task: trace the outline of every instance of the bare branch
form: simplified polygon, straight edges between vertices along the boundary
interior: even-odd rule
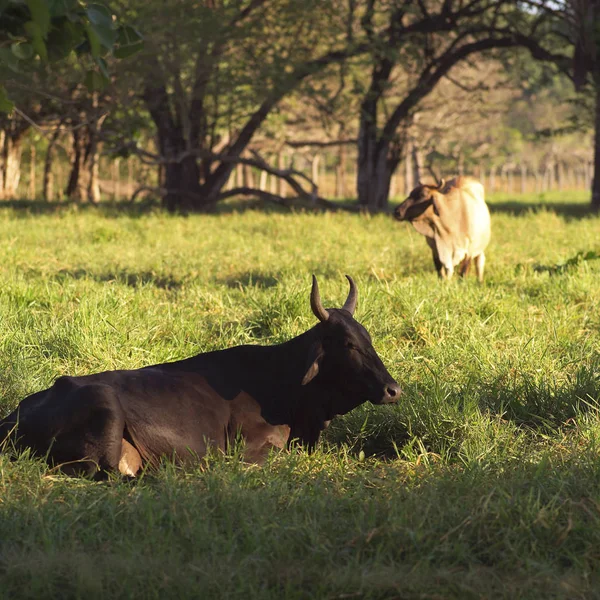
[[[355,145],[358,139],[354,138],[352,139],[346,139],[334,141],[329,141],[325,142],[313,140],[285,141],[285,145],[295,148],[310,147],[318,147],[322,148],[329,147],[333,147],[345,145]]]

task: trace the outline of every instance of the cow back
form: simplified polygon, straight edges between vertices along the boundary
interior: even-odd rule
[[[458,256],[462,251],[467,256],[477,256],[487,247],[491,234],[489,210],[485,202],[484,186],[478,181],[470,177],[461,176],[449,180],[435,195],[436,205],[442,223],[450,238]]]

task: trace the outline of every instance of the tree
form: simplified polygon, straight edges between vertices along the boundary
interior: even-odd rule
[[[592,196],[591,203],[594,210],[600,211],[600,2],[596,0],[570,0],[564,8],[564,12],[568,18],[566,22],[570,24],[571,41],[574,47],[573,78],[576,87],[581,88],[588,86],[592,88],[595,99],[594,122],[595,139],[594,146],[594,174],[592,182]]]
[[[92,60],[86,75],[86,84],[92,90],[97,90],[105,86],[108,80],[106,56],[109,52],[117,58],[124,58],[140,50],[144,46],[141,36],[132,26],[119,24],[114,13],[101,3],[91,3],[74,0],[49,1],[45,0],[7,0],[0,4],[0,68],[4,84],[10,84],[10,73],[27,73],[51,62],[62,60],[75,51],[81,56],[88,55]],[[0,111],[11,112],[13,105],[4,86],[0,86]]]
[[[114,13],[101,3],[82,3],[78,0],[62,0],[58,2],[42,0],[6,0],[0,4],[0,76],[4,85],[0,86],[0,130],[0,196],[6,198],[15,195],[20,173],[21,140],[31,124],[42,127],[44,120],[58,120],[62,125],[67,119],[58,119],[60,96],[47,94],[47,85],[50,77],[55,89],[57,80],[63,81],[65,72],[78,75],[82,72],[80,61],[71,60],[75,52],[86,63],[84,80],[94,99],[109,81],[107,57],[124,58],[140,50],[144,44],[138,32],[130,26],[119,24]],[[97,144],[93,135],[86,147],[85,159],[89,164],[89,173],[94,171]],[[45,167],[50,164],[51,151],[57,137],[53,134]],[[84,130],[74,130],[74,138],[81,138]],[[80,174],[80,161],[76,161],[75,173]],[[69,84],[70,96],[78,86]],[[90,183],[88,194],[91,200],[94,196]],[[63,98],[62,102],[72,103],[72,98]],[[71,189],[79,189],[76,176],[74,185]],[[97,118],[93,130],[98,128]],[[76,156],[80,145],[76,143]],[[46,84],[42,92],[41,82]],[[16,103],[18,107],[11,116]]]
[[[546,34],[543,41],[533,35],[522,41],[532,50],[533,56],[537,59],[552,63],[571,79],[576,88],[583,96],[589,94],[594,96],[593,127],[595,132],[594,153],[594,176],[592,180],[592,207],[596,210],[600,210],[600,0],[556,0],[550,3],[539,0],[528,0],[528,8],[543,17],[546,24]]]
[[[408,129],[411,125],[413,116],[421,103],[434,89],[443,78],[447,77],[455,66],[479,53],[523,45],[533,52],[539,52],[536,37],[546,16],[542,13],[532,15],[524,12],[518,3],[505,0],[473,0],[469,2],[450,0],[433,3],[395,1],[391,3],[368,0],[360,23],[371,43],[371,73],[360,108],[360,127],[358,139],[358,173],[357,188],[359,203],[370,210],[381,210],[387,206],[391,177],[403,154]],[[392,103],[389,97],[390,84],[394,75],[400,68],[406,75],[406,86],[401,98]]]
[[[159,158],[164,174],[162,189],[165,206],[171,210],[205,210],[223,198],[223,189],[237,163],[254,159],[242,157],[253,137],[280,101],[307,78],[334,63],[339,63],[365,50],[367,43],[356,42],[346,34],[341,2],[312,0],[305,2],[262,0],[223,2],[208,0],[192,5],[184,0],[168,4],[168,17],[177,29],[178,36],[175,44],[171,32],[164,29],[164,8],[146,3],[130,8],[143,25],[147,41],[146,51],[136,58],[134,69],[143,74],[142,97],[156,127]]]

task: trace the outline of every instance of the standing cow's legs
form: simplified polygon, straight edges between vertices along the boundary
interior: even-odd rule
[[[435,268],[439,278],[445,279],[445,270],[443,265],[439,257],[435,243],[434,239],[430,238],[426,238],[427,243],[430,247]]]
[[[485,262],[485,256],[483,252],[474,258],[477,276],[480,283],[483,283],[484,270]]]
[[[459,274],[462,278],[463,277],[467,275],[471,264],[471,258],[469,257],[465,257],[461,263],[459,269]]]

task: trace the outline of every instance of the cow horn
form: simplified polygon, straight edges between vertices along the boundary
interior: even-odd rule
[[[312,276],[312,286],[310,300],[311,308],[315,316],[322,322],[327,321],[329,317],[329,313],[327,311],[323,306],[321,302],[317,280],[314,274]]]
[[[350,290],[347,298],[342,308],[347,311],[352,315],[353,315],[356,308],[357,300],[357,289],[355,284],[352,278],[348,275],[346,275],[350,285]]]
[[[441,178],[439,183],[438,188],[439,189],[441,190],[445,185],[445,183],[446,183],[444,178]]]

